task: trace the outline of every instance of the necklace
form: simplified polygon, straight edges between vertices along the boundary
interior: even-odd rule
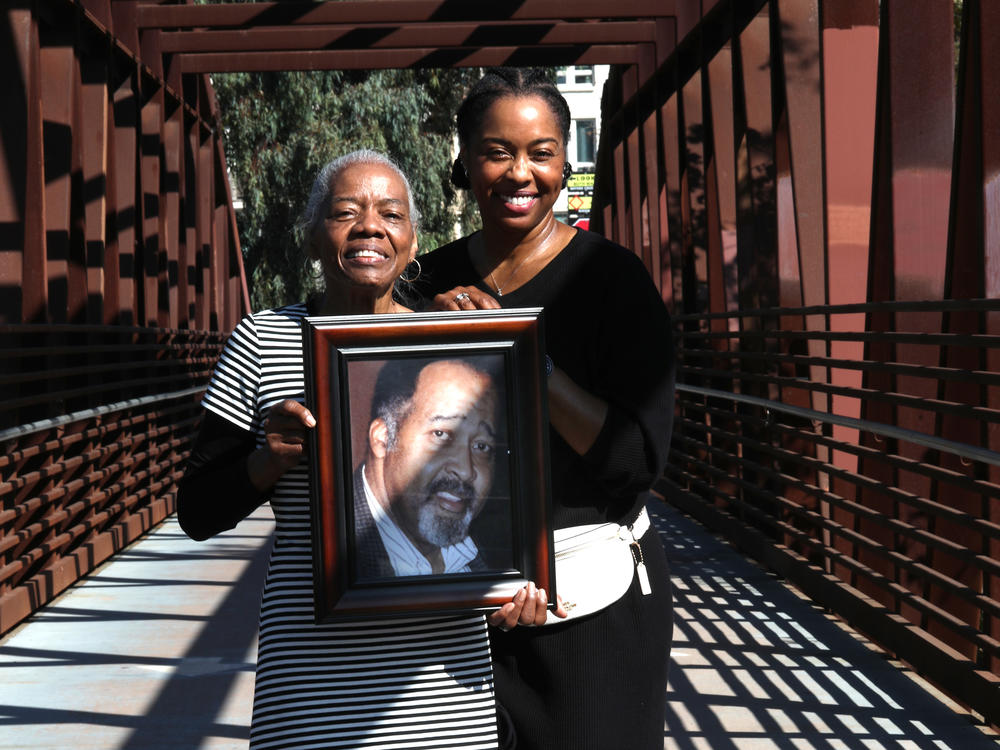
[[[503,285],[506,286],[510,283],[521,266],[530,258],[535,256],[540,250],[544,252],[544,245],[528,254],[517,263],[509,275]],[[503,295],[501,285],[496,282],[493,271],[489,271],[489,275],[494,287],[495,287],[497,296],[502,297]]]

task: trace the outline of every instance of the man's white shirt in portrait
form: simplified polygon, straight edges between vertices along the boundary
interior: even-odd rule
[[[429,575],[433,573],[430,562],[415,546],[378,501],[369,486],[363,466],[361,472],[364,488],[365,498],[396,576]],[[478,556],[478,549],[471,537],[467,536],[456,544],[441,548],[444,565],[444,573],[470,572],[469,563]]]

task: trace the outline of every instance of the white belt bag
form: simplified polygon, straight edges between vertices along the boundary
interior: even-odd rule
[[[638,541],[651,526],[647,512],[644,507],[635,522],[627,526],[613,523],[578,526],[555,530],[554,534],[556,587],[569,616],[565,618],[556,617],[550,609],[545,625],[553,625],[594,613],[612,604],[624,595],[637,574],[643,595],[651,593],[648,577]]]

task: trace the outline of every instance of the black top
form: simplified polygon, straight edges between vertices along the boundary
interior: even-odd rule
[[[481,279],[469,259],[467,237],[420,257],[423,272],[415,287],[425,300],[458,286],[474,286],[493,295],[504,308],[544,307],[543,323],[547,354],[581,387],[609,403],[608,417],[592,448],[581,457],[554,430],[550,430],[551,477],[556,527],[633,519],[644,500],[640,495],[664,472],[673,422],[674,360],[669,315],[643,264],[632,252],[594,233],[581,230],[535,277],[511,292],[498,297]]]

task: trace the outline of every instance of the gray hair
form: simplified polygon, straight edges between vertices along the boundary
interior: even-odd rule
[[[378,406],[375,415],[384,422],[386,430],[386,450],[392,453],[396,449],[400,423],[406,420],[412,409],[412,398],[406,398],[399,395]]]
[[[299,224],[304,233],[307,243],[311,241],[312,237],[320,223],[324,218],[331,199],[331,185],[341,172],[354,165],[363,164],[379,165],[389,168],[399,176],[406,190],[411,225],[416,233],[420,216],[414,200],[412,188],[406,175],[397,163],[386,155],[372,149],[359,149],[335,158],[324,166],[315,178],[307,203]]]

